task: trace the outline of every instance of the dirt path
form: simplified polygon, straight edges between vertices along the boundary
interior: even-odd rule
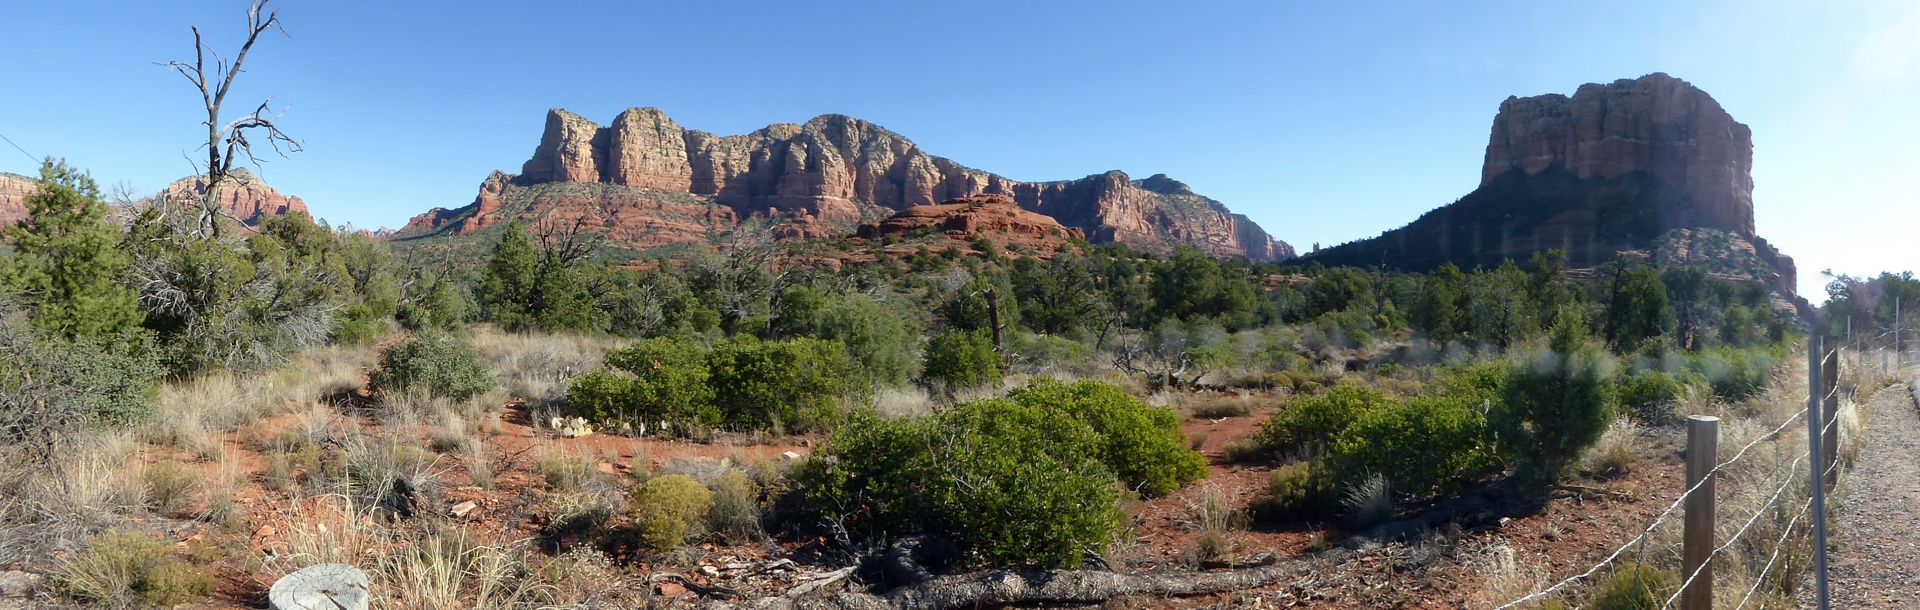
[[[1881,391],[1872,404],[1867,436],[1857,466],[1848,476],[1850,490],[1837,517],[1837,550],[1829,557],[1831,608],[1920,608],[1920,419],[1909,386],[1897,386]]]

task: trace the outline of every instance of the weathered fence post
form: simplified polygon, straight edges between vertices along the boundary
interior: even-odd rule
[[[1825,484],[1830,488],[1837,482],[1838,435],[1837,414],[1839,402],[1838,389],[1839,353],[1837,349],[1830,349],[1823,360],[1821,393],[1823,397],[1821,446],[1822,452],[1822,471],[1824,475]]]
[[[1825,453],[1822,449],[1821,416],[1823,399],[1820,390],[1823,386],[1822,345],[1823,339],[1818,332],[1818,324],[1809,337],[1808,419],[1809,457],[1813,463],[1810,475],[1812,519],[1810,523],[1813,533],[1816,607],[1822,610],[1828,609],[1828,593],[1826,549],[1825,484],[1820,474],[1824,469]]]
[[[1710,561],[1715,544],[1715,476],[1711,474],[1717,463],[1718,417],[1695,415],[1689,417],[1687,428],[1686,471],[1688,489],[1693,490],[1685,501],[1683,545],[1684,577],[1698,573],[1680,597],[1681,610],[1712,610],[1713,571]]]

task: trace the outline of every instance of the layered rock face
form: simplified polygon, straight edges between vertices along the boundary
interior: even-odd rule
[[[1669,75],[1656,73],[1638,79],[1583,85],[1571,97],[1555,94],[1504,100],[1492,125],[1480,187],[1454,203],[1431,211],[1406,226],[1372,238],[1323,250],[1312,257],[1328,265],[1379,265],[1424,271],[1451,261],[1463,267],[1499,265],[1505,259],[1524,260],[1534,252],[1554,248],[1564,250],[1574,266],[1593,265],[1627,252],[1660,252],[1663,264],[1707,265],[1723,275],[1763,280],[1784,297],[1795,294],[1795,262],[1754,234],[1751,132],[1702,90]]]
[[[541,143],[512,182],[517,185],[568,182],[608,184],[653,191],[687,193],[707,197],[734,210],[739,217],[772,216],[800,226],[781,230],[791,236],[830,234],[833,226],[849,227],[882,213],[977,195],[1008,196],[1024,209],[1058,218],[1063,225],[1080,229],[1096,243],[1116,241],[1159,251],[1187,244],[1221,256],[1245,256],[1259,261],[1291,258],[1292,248],[1276,240],[1250,220],[1164,176],[1134,182],[1118,171],[1069,182],[1023,183],[971,168],[924,152],[911,141],[871,123],[840,115],[824,115],[802,124],[775,124],[746,135],[719,136],[682,127],[655,108],[634,108],[621,113],[607,128],[561,109],[550,110]],[[480,199],[466,209],[436,211],[415,219],[401,235],[410,235],[462,218],[456,234],[495,222],[483,219],[487,185]]]
[[[38,180],[15,174],[0,172],[0,226],[10,225],[28,216],[24,200],[38,190]]]
[[[302,198],[282,194],[254,176],[250,171],[242,168],[233,170],[227,181],[223,182],[215,198],[221,205],[248,226],[256,225],[267,217],[282,215],[297,211],[312,216]],[[205,191],[207,181],[204,175],[187,177],[171,183],[160,193],[160,197],[175,201],[198,201]]]
[[[1486,151],[1482,186],[1492,182],[1502,174],[1517,169],[1533,174],[1554,166],[1564,167],[1579,177],[1619,178],[1640,171],[1678,189],[1691,207],[1690,213],[1673,219],[1674,225],[1718,228],[1749,236],[1754,234],[1751,169],[1752,145],[1750,129],[1732,118],[1709,94],[1684,81],[1656,72],[1638,79],[1583,85],[1571,96],[1552,94],[1523,98],[1510,97],[1501,104]]]

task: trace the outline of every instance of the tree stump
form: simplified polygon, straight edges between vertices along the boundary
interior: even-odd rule
[[[368,607],[369,581],[365,573],[351,566],[343,564],[323,564],[309,567],[283,577],[272,586],[267,596],[271,610],[364,610]]]

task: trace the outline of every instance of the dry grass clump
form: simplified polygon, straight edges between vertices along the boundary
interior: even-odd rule
[[[1237,542],[1232,535],[1233,531],[1243,529],[1248,525],[1245,513],[1237,508],[1235,502],[1214,486],[1208,484],[1188,507],[1193,513],[1194,525],[1199,531],[1192,554],[1194,559],[1200,561],[1216,561],[1228,558],[1236,549]]]
[[[731,470],[712,479],[707,483],[713,493],[712,504],[707,516],[708,527],[731,544],[738,544],[764,537],[763,512],[760,500],[761,487],[754,477],[740,470]]]
[[[1369,476],[1348,489],[1342,500],[1342,506],[1356,529],[1366,529],[1392,520],[1395,516],[1390,486],[1382,476],[1376,474]]]
[[[876,390],[872,399],[873,408],[880,417],[888,419],[899,419],[932,416],[936,402],[925,389],[915,386],[902,387],[884,387]]]
[[[53,573],[53,580],[61,591],[77,600],[96,606],[113,607],[153,606],[168,607],[200,600],[212,590],[212,576],[172,554],[173,545],[144,533],[128,531],[114,531],[91,537],[85,549],[63,560]]]
[[[1618,417],[1587,452],[1582,461],[1583,470],[1596,476],[1609,477],[1622,475],[1630,472],[1639,458],[1637,443],[1640,429],[1638,425],[1626,417]]]
[[[1504,544],[1497,544],[1483,550],[1470,564],[1475,571],[1482,575],[1481,588],[1474,597],[1472,607],[1493,608],[1523,597],[1547,586],[1545,571],[1539,566],[1522,560],[1511,546]],[[1520,608],[1536,608],[1544,606],[1544,601],[1525,605]]]
[[[536,454],[533,470],[551,489],[558,491],[578,491],[594,478],[597,468],[594,461],[585,456],[550,447]]]
[[[1175,400],[1178,409],[1185,410],[1193,419],[1219,419],[1248,416],[1252,409],[1251,398],[1247,393],[1229,395],[1211,394],[1199,394],[1183,395]]]
[[[473,608],[513,608],[534,600],[538,585],[521,575],[529,571],[522,561],[530,552],[521,544],[492,544],[461,528],[434,528],[402,550],[383,556],[373,574],[379,583],[389,585],[383,606],[437,610],[455,610]]]
[[[196,498],[201,475],[175,460],[161,460],[145,467],[141,472],[140,477],[145,489],[145,497],[151,509],[161,514],[176,514],[186,509],[192,500]]]
[[[506,389],[509,396],[526,400],[532,406],[551,405],[564,397],[568,385],[573,379],[599,367],[608,349],[619,346],[623,341],[609,337],[566,334],[505,333],[488,326],[476,326],[468,343],[479,352]]]

